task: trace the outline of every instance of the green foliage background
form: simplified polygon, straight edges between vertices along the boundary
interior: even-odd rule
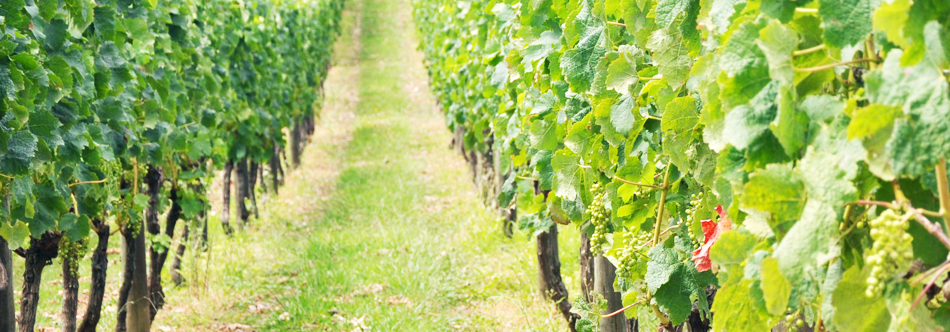
[[[0,5],[0,183],[6,197],[0,233],[14,249],[48,231],[63,232],[74,242],[89,235],[90,219],[97,218],[136,223],[148,201],[145,195],[131,191],[140,186],[146,167],[161,167],[179,193],[186,218],[193,218],[208,204],[204,191],[193,189],[227,161],[248,157],[263,163],[271,158],[274,144],[285,144],[282,129],[314,113],[318,107],[343,1],[337,0],[270,1],[195,0],[124,0],[102,1],[78,0],[9,0]]]

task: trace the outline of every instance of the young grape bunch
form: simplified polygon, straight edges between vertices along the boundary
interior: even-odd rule
[[[912,236],[906,232],[909,226],[909,217],[903,217],[893,210],[886,210],[879,216],[868,223],[870,227],[870,234],[874,242],[866,259],[868,266],[872,271],[867,280],[866,296],[872,297],[882,292],[887,279],[898,271],[906,270],[913,259],[912,243]]]
[[[694,220],[694,216],[698,207],[701,203],[703,198],[703,192],[699,192],[698,194],[692,194],[690,197],[689,207],[687,208],[685,217],[685,221],[689,236],[692,242],[696,245],[703,245],[699,242],[703,237],[702,233],[698,235],[693,232],[691,226]]]
[[[616,272],[618,276],[630,280],[635,280],[642,279],[642,272],[638,272],[635,268],[637,267],[641,260],[647,258],[646,251],[651,248],[643,245],[651,240],[649,232],[628,232],[624,234],[624,248],[620,255]]]
[[[605,201],[606,196],[599,183],[595,183],[590,190],[594,197],[593,201],[587,209],[587,212],[590,216],[590,222],[594,227],[594,231],[591,237],[591,251],[595,256],[603,254],[603,248],[608,245],[606,234],[608,233],[607,224],[610,219],[610,211],[606,208]]]

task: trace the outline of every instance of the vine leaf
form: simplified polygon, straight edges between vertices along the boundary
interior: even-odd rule
[[[580,29],[580,39],[575,47],[565,52],[561,60],[561,66],[564,75],[574,91],[580,93],[589,90],[597,73],[597,66],[607,51],[604,47],[604,32],[606,26],[591,13],[591,8],[586,0],[574,20],[575,27]]]
[[[756,305],[752,290],[754,285],[752,280],[744,279],[739,282],[727,285],[718,292],[712,307],[712,311],[715,315],[713,322],[713,331],[719,332],[726,331],[769,331],[772,327],[769,323],[769,316],[765,313]]]
[[[11,250],[16,249],[28,244],[30,233],[28,225],[21,221],[16,221],[14,225],[11,225],[5,222],[0,222],[0,235],[8,242],[8,246]]]
[[[668,28],[668,29],[655,30],[646,46],[652,51],[659,72],[672,88],[676,89],[683,85],[688,77],[692,59],[689,55],[689,50],[682,44],[682,37],[677,29]]]
[[[778,316],[784,314],[789,302],[789,298],[793,287],[780,271],[778,262],[775,258],[767,257],[761,261],[761,268],[762,280],[760,284],[764,297],[767,310],[774,316]]]
[[[822,19],[822,25],[824,29],[823,39],[828,46],[839,48],[857,44],[865,40],[865,38],[872,30],[872,19],[871,14],[874,9],[871,0],[820,0],[819,14]]]
[[[859,266],[855,265],[845,272],[833,293],[833,298],[832,302],[835,309],[834,322],[840,331],[880,332],[887,331],[891,321],[891,317],[884,299],[880,297],[867,297],[865,293],[867,286],[866,280],[869,275],[867,271],[863,271]]]
[[[721,265],[736,265],[741,264],[752,251],[757,242],[757,240],[753,234],[740,230],[725,232],[721,234],[719,239],[715,244],[710,247],[709,256],[712,262]]]

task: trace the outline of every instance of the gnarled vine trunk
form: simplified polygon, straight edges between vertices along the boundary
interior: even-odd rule
[[[622,295],[613,288],[614,281],[616,277],[615,268],[611,262],[602,255],[594,257],[594,289],[607,301],[607,310],[601,314],[612,313],[622,308]],[[602,332],[626,332],[626,326],[625,315],[621,314],[601,319],[600,326]]]
[[[63,297],[61,315],[61,319],[62,331],[67,332],[72,332],[76,331],[76,323],[78,307],[78,296],[79,284],[77,267],[78,265],[77,257],[72,257],[67,255],[62,258],[63,292]]]
[[[24,272],[20,305],[20,313],[18,331],[23,332],[30,332],[34,331],[42,276],[43,271],[45,267],[51,264],[51,260],[57,257],[58,253],[58,246],[61,235],[48,232],[42,235],[40,239],[30,238],[30,248],[26,250],[24,256],[25,260],[24,267]]]
[[[91,263],[92,267],[91,283],[87,307],[82,320],[77,330],[79,332],[95,332],[98,323],[101,317],[103,298],[105,293],[108,263],[108,255],[107,251],[110,234],[110,226],[98,219],[93,219],[93,226],[98,238],[98,244],[94,250]]]
[[[259,213],[256,198],[256,194],[255,190],[258,177],[259,167],[259,163],[251,159],[249,166],[248,183],[248,192],[251,204],[252,211],[255,219],[259,219]]]
[[[549,230],[539,233],[536,238],[537,246],[537,256],[539,272],[540,289],[545,298],[557,303],[557,307],[568,324],[571,331],[576,331],[575,324],[579,316],[571,312],[572,307],[569,301],[569,296],[560,274],[560,265],[558,245],[558,233],[556,224],[547,229]]]
[[[594,257],[591,250],[590,241],[590,236],[586,233],[582,231],[580,240],[579,257],[581,290],[583,298],[589,303],[594,301],[592,294],[594,291]]]
[[[169,252],[173,248],[157,248],[153,246],[150,250],[149,297],[151,299],[150,312],[150,321],[154,321],[155,316],[158,310],[162,308],[164,304],[164,294],[161,283],[161,272]],[[179,203],[180,199],[177,186],[173,186],[170,193],[171,206],[166,216],[164,233],[169,239],[173,238],[175,227],[181,215],[182,208]],[[158,235],[158,230],[150,228],[149,231],[154,235]]]
[[[175,254],[172,260],[172,264],[169,271],[173,282],[177,285],[181,285],[185,280],[181,274],[181,264],[182,258],[186,250],[189,239],[189,230],[190,226],[186,223],[183,232],[176,249]]]
[[[274,140],[272,155],[270,159],[270,165],[271,179],[273,191],[276,196],[279,191],[279,171],[280,165],[279,146],[276,140]]]
[[[145,228],[157,234],[159,230],[158,217],[159,195],[163,176],[161,168],[149,165],[144,181],[147,188],[146,193],[149,198],[145,213],[144,227],[137,227],[126,232],[126,246],[127,252],[124,258],[128,260],[127,269],[131,267],[130,276],[124,276],[123,287],[128,282],[128,291],[125,301],[120,304],[120,315],[117,321],[117,331],[121,327],[128,331],[137,332],[145,332],[149,330],[151,323],[148,272],[148,267],[146,261],[146,255]],[[124,319],[125,326],[119,326]],[[126,313],[123,318],[122,313]]]
[[[16,327],[15,304],[13,284],[13,264],[12,251],[9,249],[7,241],[0,237],[0,330],[5,331],[15,331]]]
[[[269,192],[268,191],[266,183],[266,179],[264,173],[264,168],[265,168],[263,164],[259,163],[257,169],[258,169],[257,178],[259,179],[259,183],[263,193],[265,194]]]
[[[129,284],[128,290],[125,301],[120,308],[125,308],[119,312],[125,314],[120,316],[118,321],[124,324],[121,330],[117,327],[117,331],[147,332],[150,326],[147,276],[146,251],[144,229],[140,228],[130,233],[131,238],[127,242],[127,258],[131,267],[130,275],[124,278]]]
[[[290,139],[291,139],[290,143],[291,163],[292,161],[291,167],[295,168],[299,166],[300,162],[300,151],[301,141],[300,143],[301,134],[300,129],[301,123],[300,119],[295,119],[294,123],[291,128]]]
[[[249,197],[249,176],[248,161],[246,157],[237,162],[236,169],[236,183],[237,203],[238,213],[242,223],[242,226],[247,224],[250,214],[245,199]]]
[[[224,165],[223,176],[223,194],[221,218],[222,226],[226,234],[230,236],[233,231],[232,227],[230,226],[231,192],[231,177],[234,164],[230,160]]]

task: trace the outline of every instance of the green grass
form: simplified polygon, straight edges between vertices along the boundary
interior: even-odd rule
[[[327,83],[326,107],[300,167],[290,175],[280,195],[261,197],[261,217],[231,239],[223,236],[215,214],[212,218],[212,249],[206,253],[187,252],[184,267],[188,285],[176,289],[166,285],[168,302],[152,329],[162,331],[222,330],[230,324],[245,324],[258,331],[353,330],[363,325],[377,331],[541,331],[566,330],[554,307],[538,297],[534,245],[524,233],[509,239],[502,235],[497,214],[479,204],[463,159],[446,147],[451,138],[428,92],[407,1],[350,0],[344,17],[343,32],[336,49],[336,64]],[[577,231],[561,231],[563,274],[576,296]],[[41,303],[41,312],[58,312],[58,286],[52,283],[59,267],[48,268]],[[119,258],[112,256],[116,263],[110,265],[109,289],[118,287]],[[99,326],[109,331],[115,317],[113,306]],[[50,313],[37,326],[56,326]],[[217,183],[211,197],[218,198],[221,188]],[[84,261],[82,275],[90,274]]]

